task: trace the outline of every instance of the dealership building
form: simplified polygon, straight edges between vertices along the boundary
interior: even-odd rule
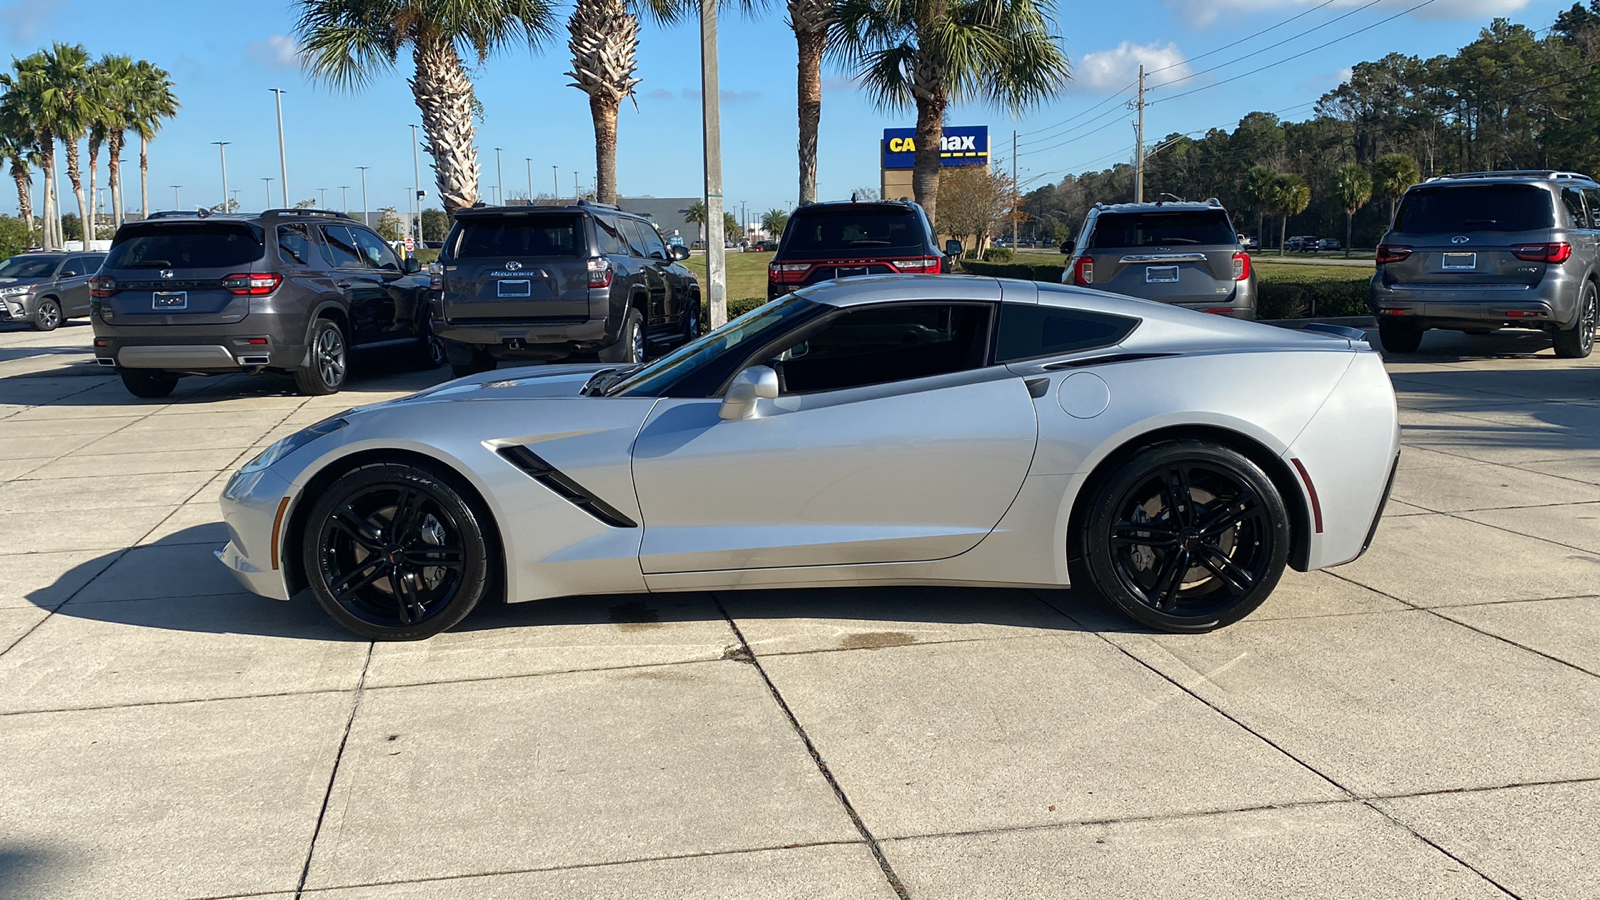
[[[912,182],[915,146],[915,128],[889,128],[884,130],[880,151],[881,168],[880,181],[881,197],[888,199],[912,198],[914,194]],[[945,126],[939,159],[942,167],[990,165],[990,140],[987,126]]]

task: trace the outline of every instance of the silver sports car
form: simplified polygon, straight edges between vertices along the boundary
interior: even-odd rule
[[[351,410],[276,443],[234,475],[221,501],[231,540],[217,555],[253,592],[284,600],[307,587],[333,618],[368,639],[422,639],[452,627],[488,596],[527,601],[566,595],[880,584],[1088,587],[1148,627],[1201,632],[1240,620],[1270,596],[1286,565],[1305,571],[1352,561],[1364,551],[1377,526],[1399,456],[1395,394],[1379,357],[1358,335],[1297,332],[1077,288],[969,277],[880,276],[825,283],[779,299],[646,366],[557,365],[464,378],[393,402]]]

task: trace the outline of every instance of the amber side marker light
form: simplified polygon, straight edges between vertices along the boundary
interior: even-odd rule
[[[273,521],[271,543],[271,568],[276,572],[280,567],[280,539],[282,522],[291,497],[285,496],[281,500]]]

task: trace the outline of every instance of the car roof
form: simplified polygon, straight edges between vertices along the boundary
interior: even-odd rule
[[[908,210],[917,208],[917,204],[908,200],[831,200],[814,202],[797,208],[791,213],[791,217],[812,211],[829,211],[843,207],[890,206]]]
[[[640,214],[622,208],[616,205],[580,200],[575,204],[553,205],[516,205],[476,206],[457,210],[456,218],[490,217],[508,215],[524,215],[554,213],[601,213],[647,221],[651,221]]]
[[[1214,198],[1207,201],[1157,201],[1137,203],[1097,204],[1091,209],[1091,213],[1102,213],[1106,212],[1123,213],[1166,211],[1193,211],[1214,210],[1220,212],[1226,212],[1225,208]]]
[[[1452,173],[1431,177],[1411,188],[1415,188],[1476,183],[1519,184],[1578,183],[1584,185],[1597,185],[1595,179],[1582,173],[1553,170],[1504,170],[1500,171]]]

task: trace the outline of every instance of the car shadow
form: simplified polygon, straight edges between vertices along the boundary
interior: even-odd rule
[[[1041,590],[947,587],[823,587],[801,589],[576,596],[517,603],[489,602],[473,612],[454,632],[611,624],[623,630],[672,622],[723,621],[722,608],[738,619],[839,619],[882,623],[1015,626],[1052,631],[1139,630],[1095,597],[1067,589]],[[206,633],[235,633],[277,638],[347,642],[362,640],[334,623],[306,590],[285,603],[246,593],[214,556],[218,526],[201,524],[128,551],[110,551],[78,564],[48,585],[29,592],[29,601],[58,615],[129,626]]]

